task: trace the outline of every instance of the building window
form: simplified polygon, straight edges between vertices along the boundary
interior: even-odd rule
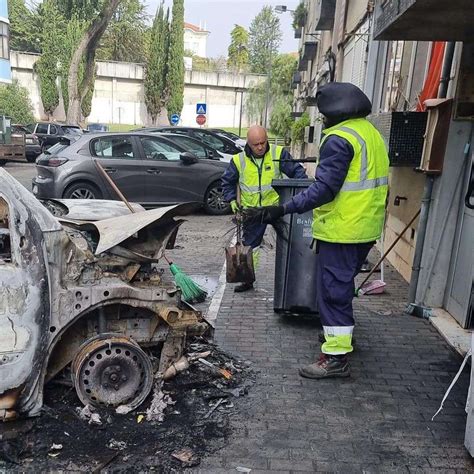
[[[0,22],[0,58],[5,59],[9,59],[9,25],[6,23]]]

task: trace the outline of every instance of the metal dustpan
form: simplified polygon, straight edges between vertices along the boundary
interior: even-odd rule
[[[227,283],[253,283],[255,280],[255,274],[253,262],[253,253],[251,247],[243,245],[242,240],[242,216],[238,212],[235,217],[237,228],[236,245],[225,248],[226,260],[226,279]],[[237,186],[237,201],[240,205],[240,190]]]

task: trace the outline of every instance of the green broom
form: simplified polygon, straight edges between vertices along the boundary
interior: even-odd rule
[[[207,296],[207,292],[203,289],[188,276],[184,273],[180,267],[170,261],[164,256],[165,259],[169,265],[171,273],[173,274],[176,286],[181,290],[182,296],[182,300],[189,303],[200,303],[204,301]]]
[[[169,261],[165,255],[162,255],[170,266],[171,272],[174,276],[176,286],[181,289],[182,296],[182,300],[189,303],[199,303],[204,301],[207,296],[207,292],[204,290],[188,276],[176,265]],[[104,178],[114,190],[122,201],[126,204],[131,213],[136,213],[133,208],[110,177],[106,172],[99,162],[95,161],[97,167]]]

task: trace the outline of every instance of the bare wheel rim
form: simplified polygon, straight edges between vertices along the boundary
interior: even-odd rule
[[[153,372],[150,360],[138,345],[123,337],[116,337],[108,339],[99,339],[93,340],[88,344],[84,345],[75,358],[72,365],[74,383],[78,396],[84,405],[90,405],[98,407],[116,407],[120,405],[127,405],[134,409],[142,403],[148,395],[152,387],[153,379]]]
[[[73,199],[95,199],[95,194],[90,189],[86,188],[78,188],[71,193],[70,198]]]
[[[223,196],[223,192],[221,187],[214,187],[209,191],[207,201],[208,206],[213,209],[218,210],[222,210],[226,209],[228,205],[226,201],[224,200]]]

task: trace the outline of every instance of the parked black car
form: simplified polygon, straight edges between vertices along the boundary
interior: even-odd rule
[[[38,137],[29,131],[25,126],[17,124],[13,124],[11,129],[13,134],[20,134],[24,135],[25,139],[25,155],[28,162],[34,162],[37,156],[41,154],[41,145]]]
[[[220,181],[227,164],[216,159],[200,159],[181,146],[165,137],[156,134],[138,133],[91,133],[82,135],[75,140],[64,137],[61,142],[54,145],[37,159],[36,164],[37,175],[33,180],[33,194],[39,198],[118,199],[116,193],[98,171],[94,161],[101,164],[128,200],[150,207],[188,202],[201,202],[206,212],[217,215],[229,212],[229,205],[224,201]]]
[[[89,132],[106,132],[110,129],[108,129],[108,125],[100,123],[90,123],[89,125],[88,123],[86,130]]]
[[[234,133],[221,129],[207,129],[217,134],[228,138],[238,145],[236,146],[244,147],[246,143],[246,140],[242,138],[238,135]]]
[[[165,132],[175,134],[187,135],[195,139],[199,140],[215,149],[220,153],[230,156],[230,157],[241,152],[242,148],[234,143],[235,142],[228,138],[220,135],[207,129],[192,127],[176,127],[173,126],[169,127],[152,127],[135,131],[161,132]]]
[[[188,151],[194,154],[201,159],[205,158],[210,159],[216,159],[227,162],[230,161],[226,155],[220,153],[214,148],[199,140],[193,138],[187,135],[175,134],[167,132],[158,132],[158,135],[163,136],[176,143],[184,148]]]
[[[67,135],[80,135],[84,133],[79,126],[59,123],[38,122],[27,125],[28,130],[39,138],[42,151],[46,150],[53,145],[59,142],[61,137]]]

